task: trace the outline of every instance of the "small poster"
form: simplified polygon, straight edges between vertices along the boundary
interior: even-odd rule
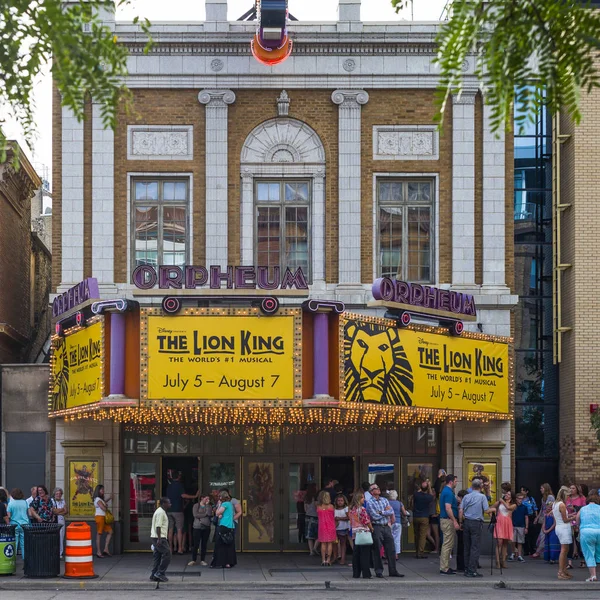
[[[69,516],[76,517],[90,518],[94,517],[95,512],[93,500],[93,493],[96,486],[99,482],[99,460],[94,458],[86,460],[69,460],[69,497],[66,499],[69,507]]]
[[[497,501],[497,474],[498,466],[496,462],[468,462],[468,487],[470,487],[473,479],[477,478],[482,480],[484,487],[482,491],[491,497],[490,505]]]

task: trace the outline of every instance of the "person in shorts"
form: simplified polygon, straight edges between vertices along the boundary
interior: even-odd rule
[[[513,541],[515,549],[515,554],[511,555],[508,560],[517,560],[520,562],[524,562],[523,553],[523,546],[525,542],[528,531],[529,523],[529,519],[527,506],[523,505],[524,495],[520,493],[516,495],[516,507],[512,514],[513,528]]]
[[[342,493],[336,496],[334,503],[334,513],[336,528],[336,532],[338,540],[338,559],[341,565],[346,565],[346,554],[347,544],[349,540],[349,532],[350,526],[348,513],[349,511],[347,498]]]
[[[112,499],[112,495],[105,495],[104,485],[98,484],[93,492],[93,496],[95,511],[96,533],[96,553],[98,558],[103,558],[112,556],[109,549],[109,545],[113,534],[113,530],[111,526],[106,524],[106,514],[108,510],[107,503]],[[102,534],[106,533],[104,551],[101,551]]]
[[[184,553],[183,539],[185,518],[184,511],[184,499],[193,499],[197,498],[198,494],[192,495],[186,493],[182,480],[182,473],[178,471],[167,487],[166,496],[169,500],[172,511],[169,515],[169,545],[172,546],[172,553],[176,552],[181,555]]]

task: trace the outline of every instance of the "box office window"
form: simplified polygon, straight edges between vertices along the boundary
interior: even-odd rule
[[[310,185],[308,181],[286,180],[284,181],[257,181],[255,185],[256,245],[256,264],[264,266],[295,269],[301,267],[306,276],[310,278]]]
[[[434,220],[434,184],[432,180],[420,179],[410,180],[385,178],[377,180],[377,196],[378,270],[379,276],[388,277],[411,282],[432,283],[434,279],[433,264]]]
[[[156,266],[162,265],[185,266],[189,251],[189,181],[186,177],[163,179],[135,179],[132,183],[133,218],[132,222],[133,234],[133,261],[135,266],[146,265]]]

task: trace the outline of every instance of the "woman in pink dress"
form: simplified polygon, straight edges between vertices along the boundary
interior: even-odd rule
[[[573,569],[572,560],[575,559],[582,559],[583,555],[581,551],[580,542],[576,540],[579,538],[576,520],[577,513],[581,508],[587,504],[586,497],[583,493],[582,489],[580,485],[571,484],[569,488],[569,495],[566,500],[565,503],[568,515],[573,518],[571,522],[573,529],[573,536],[574,540],[569,549],[567,569]],[[580,565],[581,569],[585,567],[585,561],[581,560]]]
[[[318,539],[321,545],[321,553],[322,561],[321,566],[331,566],[333,542],[337,541],[334,507],[331,502],[331,498],[329,493],[325,491],[320,491],[317,501],[318,529]]]
[[[513,540],[513,532],[512,513],[516,507],[514,495],[512,491],[506,491],[498,502],[495,503],[496,513],[496,522],[494,530],[494,536],[497,540],[496,553],[496,568],[506,568],[506,559],[508,547],[508,542]]]

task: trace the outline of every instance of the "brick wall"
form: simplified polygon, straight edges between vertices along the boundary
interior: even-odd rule
[[[25,339],[29,337],[31,330],[31,300],[30,296],[31,274],[31,196],[34,191],[26,188],[29,182],[25,164],[21,165],[20,170],[15,173],[9,164],[1,164],[0,169],[0,323],[7,325]],[[20,362],[22,356],[23,348],[5,335],[0,334],[0,363]],[[24,156],[20,160],[27,160]]]
[[[600,92],[596,90],[590,95],[583,94],[581,100],[583,119],[581,126],[575,127],[565,115],[561,119],[561,133],[572,136],[562,145],[561,192],[561,203],[571,203],[571,208],[563,212],[562,225],[562,262],[572,264],[572,268],[564,270],[562,292],[562,325],[573,329],[563,335],[562,361],[560,367],[560,477],[563,482],[572,481],[587,483],[597,482],[600,477],[600,445],[590,425],[589,404],[598,402],[597,381],[600,370],[600,343],[597,338],[600,325],[600,312],[592,291],[600,286],[600,249],[598,243],[598,232],[600,228],[600,209],[597,198],[600,181],[597,158],[600,154]]]
[[[134,102],[133,110],[128,114],[121,112],[114,138],[115,152],[114,172],[115,230],[115,283],[129,283],[130,275],[127,271],[127,244],[130,233],[127,229],[127,204],[130,200],[127,196],[127,172],[177,173],[177,172],[193,173],[193,227],[194,233],[193,260],[195,264],[203,264],[205,253],[205,213],[204,209],[205,187],[205,132],[204,107],[197,101],[198,90],[138,89],[132,91]],[[194,129],[193,160],[127,160],[127,125],[192,125]]]
[[[289,117],[302,121],[314,129],[320,138],[325,150],[326,168],[325,195],[326,199],[325,216],[326,239],[325,243],[326,261],[326,282],[333,283],[337,282],[338,262],[338,107],[331,100],[332,90],[291,90]],[[235,90],[236,100],[229,108],[228,118],[229,138],[228,154],[229,166],[228,178],[229,194],[229,263],[234,264],[240,263],[240,208],[241,196],[240,163],[242,146],[248,134],[263,121],[277,117],[277,106],[276,99],[279,94],[278,90]]]
[[[363,229],[361,259],[362,282],[368,283],[373,280],[373,174],[389,172],[418,173],[439,173],[439,195],[440,201],[439,214],[440,240],[439,245],[440,267],[439,282],[450,283],[452,279],[452,107],[448,106],[444,118],[444,126],[440,135],[439,160],[411,161],[397,161],[373,160],[373,125],[433,125],[437,108],[435,104],[434,90],[414,90],[369,90],[369,102],[362,107],[362,213],[361,217]]]

